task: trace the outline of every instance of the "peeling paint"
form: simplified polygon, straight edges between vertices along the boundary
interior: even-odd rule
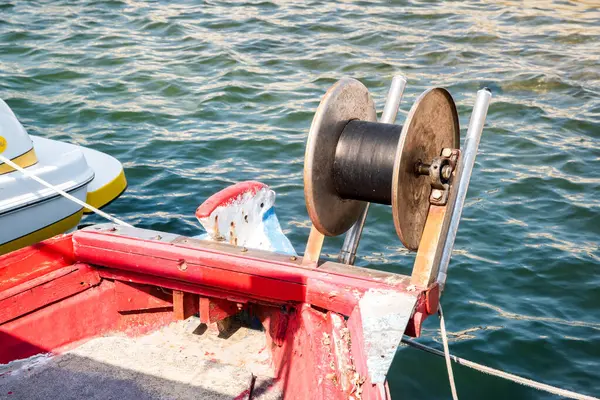
[[[409,320],[416,305],[417,297],[411,294],[388,290],[371,290],[367,291],[359,303],[364,339],[367,366],[371,383],[375,384],[384,383],[395,354],[397,346],[399,345]]]

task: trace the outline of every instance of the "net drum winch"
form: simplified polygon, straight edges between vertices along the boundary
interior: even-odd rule
[[[341,235],[350,229],[360,217],[368,202],[391,205],[395,229],[402,243],[410,250],[418,250],[428,214],[430,205],[446,206],[450,198],[450,191],[460,154],[459,123],[456,107],[452,97],[448,91],[442,88],[433,88],[422,93],[412,107],[403,126],[376,122],[376,109],[367,88],[357,80],[344,77],[329,89],[318,107],[311,126],[307,143],[304,168],[305,198],[309,216],[315,228],[322,234],[328,236]]]

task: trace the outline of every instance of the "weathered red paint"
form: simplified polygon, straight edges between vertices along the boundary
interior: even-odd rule
[[[239,293],[252,298],[266,298],[278,302],[305,302],[346,315],[350,313],[364,292],[369,289],[388,289],[404,285],[404,281],[394,286],[362,276],[358,277],[338,272],[305,267],[291,262],[269,261],[258,258],[209,249],[125,237],[103,232],[81,231],[74,234],[74,252],[79,260],[93,264],[176,280]],[[186,270],[178,268],[183,258],[186,264]]]
[[[440,289],[438,283],[434,283],[425,293],[426,311],[428,315],[433,315],[437,313],[439,305]]]
[[[115,281],[115,300],[117,304],[117,310],[120,312],[126,312],[166,308],[172,309],[173,297],[172,292],[156,286],[140,284],[129,282]],[[138,292],[143,292],[148,295],[146,296]]]
[[[355,368],[352,360],[350,346],[350,333],[347,327],[344,318],[337,314],[328,312],[326,317],[331,340],[333,364],[335,371],[336,377],[340,390],[349,396],[352,387],[352,383],[355,373]]]
[[[259,315],[267,332],[267,347],[271,350],[272,361],[279,384],[283,387],[284,399],[348,399],[347,395],[341,391],[338,383],[335,378],[335,366],[331,368],[333,361],[331,354],[330,334],[324,313],[304,304],[297,309],[291,309],[282,314],[278,309],[270,308],[261,308]],[[275,339],[274,334],[281,335],[282,315],[286,327],[283,338]]]
[[[195,214],[197,218],[207,218],[218,206],[226,206],[246,193],[256,194],[261,189],[269,187],[266,184],[255,181],[245,181],[230,186],[214,194],[198,207]]]
[[[214,288],[207,287],[202,285],[192,284],[181,281],[127,271],[115,270],[107,268],[101,268],[97,271],[102,278],[145,284],[175,290],[180,290],[185,292],[198,294],[204,296],[245,303],[250,302],[254,302],[267,305],[275,305],[281,303],[271,299],[260,297],[250,297],[246,295],[230,291],[226,291]]]
[[[284,387],[284,399],[383,399],[389,397],[386,385],[373,385],[369,382],[358,301],[368,289],[406,290],[407,280],[389,274],[372,272],[337,264],[323,265],[318,268],[308,268],[282,258],[273,258],[221,250],[200,244],[166,243],[129,237],[103,232],[80,231],[0,258],[0,276],[7,280],[0,289],[0,363],[44,352],[58,352],[94,337],[114,332],[136,335],[150,331],[177,319],[199,312],[203,321],[210,323],[237,312],[239,303],[249,308],[262,322],[278,385]],[[422,320],[437,307],[436,288],[430,288],[429,292],[421,291],[415,314],[413,328],[419,332]],[[187,268],[181,268],[182,259]]]
[[[88,266],[83,264],[77,264],[69,267],[65,267],[48,274],[53,277],[47,278],[44,276],[36,278],[29,282],[24,283],[20,286],[13,287],[9,289],[12,293],[21,288],[19,292],[0,300],[0,324],[14,319],[31,312],[48,304],[64,299],[100,283],[100,277],[96,271]]]
[[[198,311],[198,296],[192,293],[188,293],[178,290],[173,290],[173,304],[174,320],[184,320],[197,313]]]
[[[73,254],[73,247],[71,235],[61,235],[35,245],[12,252],[0,257],[0,293],[12,287],[16,286],[33,279],[60,268],[72,265],[75,261]]]
[[[405,333],[407,336],[416,337],[420,337],[421,335],[422,324],[428,316],[433,315],[437,312],[439,305],[439,300],[440,292],[438,284],[436,283],[425,291],[421,292],[418,298],[413,315],[407,326]]]
[[[117,304],[115,300],[115,283],[108,280],[102,280],[100,284],[56,302],[50,303],[19,318],[0,324],[0,363],[6,363],[16,359],[20,359],[44,352],[59,352],[66,348],[70,348],[80,342],[110,332],[121,332],[131,335],[140,335],[173,321],[173,314],[171,310],[157,309],[150,313],[146,312],[134,313],[120,313],[117,309]],[[141,296],[150,296],[143,292],[139,292]]]
[[[278,347],[283,346],[286,340],[287,331],[290,324],[290,318],[295,318],[295,309],[289,309],[277,310],[277,308],[267,308],[265,309],[259,309],[258,314],[261,318],[262,323],[268,334],[271,343]]]
[[[213,323],[222,320],[239,312],[238,303],[226,300],[215,298],[211,299],[211,298],[201,296],[199,300],[199,314],[200,322],[207,324]]]
[[[72,265],[71,265],[52,271],[38,277],[23,281],[19,284],[10,288],[0,292],[0,301],[4,300],[22,293],[33,289],[39,286],[52,281],[59,278],[72,273],[78,269],[78,268]]]
[[[372,384],[370,380],[364,350],[365,347],[362,326],[360,307],[356,307],[347,321],[347,325],[350,332],[351,340],[351,351],[353,356],[354,364],[356,371],[355,377],[351,383],[353,387],[351,391],[351,398],[362,399],[386,400],[385,396],[387,383],[383,384]]]

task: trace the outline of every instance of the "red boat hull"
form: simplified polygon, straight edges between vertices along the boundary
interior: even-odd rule
[[[419,335],[422,320],[437,308],[436,287],[422,289],[410,287],[410,277],[363,269],[335,263],[323,263],[317,268],[303,266],[297,258],[159,233],[154,237],[148,237],[147,231],[133,230],[126,232],[96,227],[61,236],[4,256],[0,260],[0,364],[46,352],[59,353],[91,338],[118,332],[134,336],[143,334],[175,321],[198,314],[202,322],[211,324],[244,310],[259,319],[264,328],[274,373],[286,399],[345,398],[380,399],[389,397],[386,383],[372,384],[370,380],[359,303],[367,291],[392,291],[414,295],[417,303],[406,332]]]

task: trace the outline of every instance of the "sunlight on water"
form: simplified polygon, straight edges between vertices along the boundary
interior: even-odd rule
[[[86,145],[122,160],[130,187],[107,211],[136,226],[188,235],[202,233],[193,211],[210,195],[232,183],[252,179],[264,181],[277,191],[277,215],[295,248],[302,253],[310,226],[302,194],[304,145],[314,112],[325,91],[344,75],[360,79],[370,90],[380,112],[393,74],[406,74],[408,83],[397,122],[402,124],[411,105],[424,90],[437,85],[449,89],[457,102],[463,138],[477,90],[485,85],[494,92],[459,232],[443,302],[453,353],[574,390],[600,396],[600,290],[600,8],[597,1],[472,1],[450,2],[412,1],[399,3],[351,1],[336,3],[260,1],[202,2],[111,0],[67,1],[0,1],[0,93],[31,134]],[[398,398],[449,398],[449,391],[443,361],[407,348],[400,348],[390,375],[391,392]],[[358,265],[410,274],[415,255],[404,249],[395,234],[389,206],[373,205],[359,250]],[[549,398],[533,390],[455,369],[460,398]],[[430,317],[424,328],[424,343],[439,339],[438,320]],[[334,259],[344,238],[326,239],[325,254]],[[85,223],[101,221],[92,215]]]

